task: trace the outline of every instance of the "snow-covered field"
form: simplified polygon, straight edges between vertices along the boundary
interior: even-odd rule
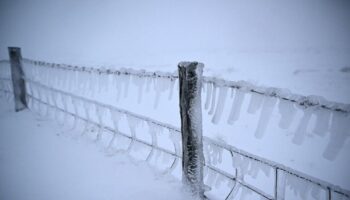
[[[59,126],[56,122],[39,116],[28,110],[16,113],[13,109],[13,103],[0,98],[0,125],[1,129],[0,138],[0,199],[15,200],[32,200],[45,199],[56,200],[69,199],[73,200],[82,199],[97,200],[106,199],[167,199],[175,200],[190,199],[188,195],[184,192],[180,181],[171,176],[166,176],[150,167],[147,163],[136,161],[126,154],[115,154],[109,157],[101,148],[97,148],[96,144],[79,136],[81,133],[66,127]]]

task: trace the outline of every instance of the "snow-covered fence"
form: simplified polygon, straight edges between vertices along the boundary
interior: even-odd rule
[[[141,78],[152,79],[168,79],[172,81],[179,79],[177,74],[170,73],[150,72],[126,69],[118,70],[91,68],[58,64],[23,59],[28,102],[30,108],[52,117],[64,123],[68,123],[67,117],[73,118],[73,127],[77,127],[77,123],[83,123],[83,134],[92,133],[91,125],[98,130],[93,132],[96,141],[104,141],[108,150],[118,147],[118,139],[125,138],[130,142],[125,146],[124,150],[130,153],[140,144],[150,148],[144,159],[150,162],[156,162],[158,155],[163,154],[173,159],[164,170],[170,173],[174,172],[182,158],[180,134],[179,128],[166,123],[84,97],[54,87],[70,83],[60,83],[60,78],[67,76],[72,76],[70,81],[74,79],[71,83],[76,85],[78,89],[92,88],[83,84],[84,79],[79,79],[87,74],[91,79],[90,83],[100,84],[103,79],[94,77],[118,76],[123,78],[126,88],[131,78],[137,80],[134,84],[143,85]],[[228,144],[203,136],[205,161],[204,166],[204,174],[205,184],[210,188],[219,188],[219,195],[225,199],[243,199],[252,193],[255,198],[280,200],[284,198],[284,193],[287,186],[297,194],[306,200],[310,194],[315,199],[348,199],[350,192],[335,186],[279,164],[238,149]],[[268,97],[282,99],[306,107],[317,107],[342,113],[349,113],[348,105],[332,103],[312,97],[304,97],[288,93],[282,90],[255,87],[244,82],[232,82],[204,76],[203,82],[206,88],[205,107],[213,113],[212,123],[216,123],[222,118],[223,102],[229,88],[234,88],[237,92],[233,103],[234,105],[227,121],[231,123],[237,119],[237,110],[243,100],[240,91],[249,92]],[[267,183],[274,185],[272,193],[246,180],[245,176],[255,176],[261,171],[268,179],[273,181]],[[142,123],[148,124],[151,140],[142,140],[135,132],[135,126]],[[173,145],[172,149],[167,149],[159,145],[157,138],[165,129]],[[233,170],[222,169],[218,164],[224,152],[231,155]],[[10,78],[5,76],[0,79],[0,90],[10,93],[12,87]],[[125,118],[130,128],[130,135],[120,130],[121,118]],[[264,103],[257,98],[255,105]],[[8,63],[7,60],[0,63]],[[215,95],[218,89],[219,95]],[[170,87],[174,83],[170,82]]]

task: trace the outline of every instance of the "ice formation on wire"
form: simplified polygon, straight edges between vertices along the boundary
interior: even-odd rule
[[[255,137],[260,139],[261,138],[262,138],[266,131],[266,129],[270,120],[271,116],[272,118],[272,113],[274,108],[277,101],[277,98],[273,97],[269,97],[268,96],[264,97],[264,100],[257,127],[255,133]]]
[[[137,87],[138,93],[137,91],[138,95],[137,102],[140,103],[141,103],[143,94],[143,88],[145,80],[145,78],[138,76],[133,76],[132,79],[133,84]]]
[[[329,130],[331,115],[331,111],[319,108],[317,109],[315,109],[314,113],[316,116],[316,122],[315,126],[313,130],[313,134],[314,133],[320,136],[325,136],[326,134]]]
[[[247,112],[251,114],[255,114],[257,110],[258,111],[261,107],[263,102],[264,96],[260,94],[255,93],[251,93],[251,97]]]
[[[330,131],[330,138],[326,148],[322,156],[329,160],[334,160],[344,145],[347,139],[348,139],[350,135],[349,131],[350,129],[350,121],[349,116],[350,116],[345,113],[335,112],[335,110],[332,114],[332,119]]]
[[[156,82],[154,84],[154,89],[156,94],[155,95],[154,108],[155,110],[158,106],[160,101],[161,95],[164,91],[169,90],[171,86],[171,80],[166,78],[155,78]]]
[[[280,99],[278,105],[279,112],[281,116],[281,118],[279,122],[279,127],[283,129],[288,129],[290,126],[296,114],[296,108],[295,108],[293,103],[289,102],[286,100]]]
[[[208,114],[210,115],[214,113],[214,111],[216,103],[216,95],[217,87],[214,83],[213,85],[213,91],[211,97],[211,104]]]
[[[240,112],[245,95],[245,91],[239,90],[241,89],[236,89],[236,92],[232,105],[228,120],[228,124],[232,124],[239,119]]]
[[[207,159],[208,164],[211,165],[216,165],[222,162],[222,158],[223,148],[220,147],[216,145],[209,143],[204,143],[203,145]]]
[[[136,136],[136,129],[143,121],[135,117],[130,115],[126,115],[126,116],[128,123],[130,131],[132,137],[135,138]]]
[[[212,123],[216,124],[219,123],[220,120],[223,112],[226,99],[227,95],[228,87],[222,86],[221,86],[219,90],[219,95],[217,104],[216,109],[214,115],[212,119]]]
[[[206,92],[205,109],[205,110],[209,109],[209,104],[210,106],[212,92],[213,88],[213,84],[209,83],[206,83],[207,87]]]
[[[114,129],[118,134],[119,130],[119,123],[122,117],[122,114],[119,112],[115,110],[111,109],[110,108],[111,119],[113,123]]]
[[[305,136],[307,131],[307,127],[311,118],[312,114],[312,108],[308,108],[304,110],[303,111],[303,116],[300,120],[299,124],[292,140],[293,143],[299,145],[301,145],[303,143],[304,139]]]

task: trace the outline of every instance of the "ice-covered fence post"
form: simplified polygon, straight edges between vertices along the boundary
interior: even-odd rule
[[[11,67],[11,72],[13,87],[15,106],[15,111],[17,112],[26,108],[27,107],[26,96],[25,84],[23,76],[24,75],[22,67],[21,58],[22,60],[21,53],[21,49],[17,47],[8,47],[10,61]]]
[[[182,144],[183,155],[182,166],[182,178],[184,183],[189,186],[193,195],[197,198],[204,199],[203,169],[204,157],[203,152],[202,129],[201,91],[203,66],[203,63],[191,62],[182,62],[178,64],[179,82],[179,95],[181,122]]]

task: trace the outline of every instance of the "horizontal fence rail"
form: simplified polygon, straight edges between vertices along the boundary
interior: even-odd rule
[[[315,96],[304,96],[292,93],[287,90],[276,88],[269,88],[256,86],[250,83],[243,81],[228,81],[220,78],[204,76],[203,79],[203,83],[207,83],[212,84],[219,87],[226,87],[238,89],[266,96],[274,97],[289,101],[297,104],[305,108],[312,107],[319,107],[330,110],[346,113],[350,113],[350,104],[345,104],[327,101],[327,100],[321,97]],[[38,66],[55,68],[65,70],[84,72],[100,74],[113,74],[118,75],[122,74],[127,75],[132,75],[142,77],[166,78],[173,79],[178,79],[178,75],[174,73],[162,72],[159,71],[155,72],[148,72],[144,70],[134,70],[129,68],[117,69],[110,69],[100,68],[86,67],[63,64],[52,63],[41,61],[35,61],[24,57],[23,62]]]
[[[177,127],[125,110],[108,105],[51,87],[31,79],[24,77],[27,89],[27,97],[30,102],[30,108],[34,109],[35,102],[46,106],[71,116],[76,120],[80,120],[113,133],[113,140],[115,134],[131,139],[128,149],[129,152],[135,142],[141,143],[152,148],[146,159],[147,161],[154,153],[154,149],[173,156],[174,160],[171,165],[166,171],[169,172],[174,169],[182,157],[181,148],[179,147],[181,131]],[[346,198],[350,198],[350,192],[339,187],[297,171],[269,160],[241,150],[230,145],[207,137],[203,137],[204,147],[204,151],[208,151],[210,145],[230,153],[233,164],[237,159],[237,155],[241,159],[247,159],[248,163],[257,162],[271,170],[274,177],[274,191],[272,195],[245,181],[244,177],[247,173],[239,170],[241,166],[236,165],[234,170],[227,172],[211,164],[206,157],[204,164],[206,168],[205,173],[209,174],[209,170],[226,178],[228,181],[232,182],[230,191],[226,195],[225,199],[232,199],[236,197],[238,190],[243,188],[255,193],[263,199],[276,200],[284,199],[283,192],[286,182],[286,177],[290,176],[299,179],[301,181],[311,183],[327,192],[327,200],[333,200],[333,194]],[[138,138],[133,134],[129,135],[121,132],[116,127],[112,128],[108,126],[100,120],[95,121],[89,118],[89,113],[84,117],[79,115],[74,107],[75,112],[69,111],[64,105],[60,107],[55,99],[59,97],[69,99],[95,105],[97,107],[124,115],[129,116],[153,125],[161,127],[168,130],[170,134],[176,134],[177,140],[173,138],[174,151],[167,150],[157,145],[157,134],[151,134],[152,138],[152,142],[148,142]],[[212,84],[218,87],[228,87],[247,91],[267,96],[279,98],[298,104],[304,107],[311,107],[315,106],[334,111],[346,113],[350,113],[350,106],[345,104],[332,103],[312,97],[308,97],[291,94],[282,90],[261,88],[242,82],[227,81],[211,77],[203,77],[203,83]],[[56,68],[62,70],[69,70],[89,73],[102,74],[131,75],[135,76],[144,77],[178,79],[177,75],[172,73],[154,72],[147,72],[143,70],[133,70],[127,69],[117,70],[90,68],[36,61],[29,59],[23,59],[24,63],[31,64],[35,66]],[[12,94],[11,87],[11,78],[0,77],[0,91],[5,94]],[[8,60],[1,60],[0,63],[8,63]],[[96,138],[97,140],[102,136],[97,134]],[[57,94],[50,97],[51,93]],[[211,185],[206,186],[211,188]]]

